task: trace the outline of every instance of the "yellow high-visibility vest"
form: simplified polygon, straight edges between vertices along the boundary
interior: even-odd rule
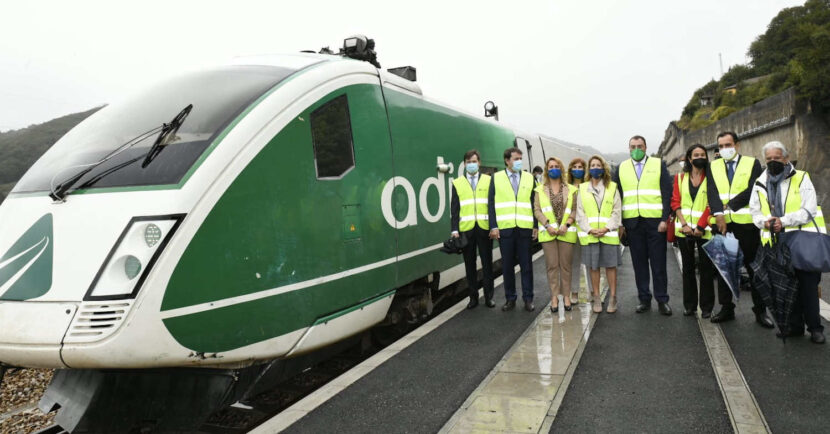
[[[524,171],[519,171],[520,177],[518,189],[518,194],[514,194],[512,184],[505,169],[496,173],[493,178],[495,189],[494,207],[496,215],[497,223],[499,229],[508,229],[517,227],[527,229],[533,229],[533,213],[531,199],[531,193],[536,182],[532,175]]]
[[[613,211],[614,199],[617,187],[616,183],[610,182],[606,188],[599,208],[593,194],[588,191],[589,182],[585,182],[580,185],[579,190],[579,196],[586,216],[592,229],[601,229],[606,227]],[[600,242],[611,245],[620,245],[619,235],[617,230],[609,231],[604,237],[598,238],[580,230],[578,233],[579,240],[581,245],[586,245]]]
[[[680,182],[679,188],[681,196],[681,207],[680,212],[686,221],[692,228],[696,227],[697,222],[704,213],[708,206],[707,185],[707,181],[702,182],[695,197],[694,201],[692,201],[690,189],[691,189],[691,177],[689,173],[683,175],[683,181]],[[682,226],[678,218],[675,222],[675,235],[679,237],[685,237],[681,230]],[[712,236],[710,225],[706,225],[704,229],[703,238],[709,240]]]
[[[710,172],[717,188],[720,199],[723,203],[724,207],[724,217],[727,223],[752,224],[752,216],[748,204],[744,207],[735,211],[729,210],[726,205],[730,200],[750,187],[749,183],[756,158],[741,155],[734,172],[732,182],[729,182],[728,177],[726,163],[722,158],[713,161],[710,165]]]
[[[810,176],[804,171],[796,170],[796,174],[789,178],[788,192],[786,197],[784,215],[797,211],[802,207],[800,191],[800,186],[804,178]],[[786,232],[800,230],[827,233],[826,227],[821,208],[817,206],[817,212],[814,217],[816,224],[814,225],[811,221],[804,225],[796,226],[787,226],[782,229]],[[770,205],[766,194],[761,191],[758,191],[762,214],[768,219],[772,216]],[[767,229],[762,228],[760,232],[761,240],[763,245],[771,245],[771,231]]]
[[[661,160],[656,157],[647,158],[643,166],[640,178],[638,179],[635,167],[635,162],[631,159],[624,161],[619,168],[619,176],[623,194],[622,201],[622,218],[626,219],[639,217],[648,218],[662,218],[663,212],[663,205],[660,181],[662,169]]]
[[[575,186],[566,183],[567,189],[567,199],[564,212],[561,220],[557,223],[549,197],[544,189],[544,185],[539,185],[536,189],[536,193],[539,198],[541,211],[545,215],[553,229],[558,230],[560,226],[564,225],[572,214],[574,193],[578,190]],[[577,225],[571,225],[565,235],[550,235],[544,226],[539,225],[538,238],[539,242],[546,242],[558,239],[572,244],[577,242]]]
[[[489,188],[491,177],[485,174],[480,174],[478,182],[474,192],[465,174],[463,174],[452,181],[455,188],[460,204],[459,215],[459,232],[466,232],[472,230],[476,225],[485,230],[489,230],[488,201]]]

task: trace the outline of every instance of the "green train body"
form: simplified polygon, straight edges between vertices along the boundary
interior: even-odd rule
[[[239,108],[225,121],[197,118],[204,106],[195,103],[188,122],[220,125],[214,132],[182,134],[143,169],[139,160],[86,179],[61,202],[50,199],[45,183],[69,177],[84,161],[85,134],[130,114],[130,103],[105,108],[64,137],[27,174],[0,209],[0,321],[0,362],[12,365],[84,369],[241,366],[315,351],[390,319],[396,292],[419,280],[431,287],[425,297],[463,278],[462,257],[438,251],[449,234],[450,187],[466,149],[478,148],[486,171],[503,169],[502,151],[516,144],[525,151],[525,166],[543,165],[545,157],[573,158],[578,152],[484,119],[466,114],[425,98],[416,84],[362,62],[324,55],[296,55],[240,59],[199,79],[209,83],[201,92],[217,93],[215,103]],[[252,74],[263,83],[233,105],[221,78],[236,73]],[[134,121],[145,130],[176,114],[168,111],[150,116],[135,112]],[[164,88],[178,107],[188,102]],[[146,154],[152,138],[136,146]]]

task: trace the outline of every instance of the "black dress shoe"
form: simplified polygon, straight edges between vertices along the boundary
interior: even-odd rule
[[[695,314],[696,310],[697,309],[684,309],[683,314],[685,316],[692,316]]]
[[[558,306],[554,307],[555,306],[550,306],[550,309],[551,313],[558,313],[559,310]]]
[[[641,303],[637,306],[636,311],[636,313],[642,313],[651,310],[651,304],[649,303]]]
[[[507,301],[502,307],[502,311],[507,311],[512,310],[514,309],[516,304],[515,300],[510,300],[512,301]]]
[[[473,309],[477,307],[479,303],[478,299],[473,299],[471,298],[466,307],[466,309]]]
[[[703,311],[701,314],[701,318],[705,319],[709,319],[712,315],[711,311]]]
[[[529,312],[530,312],[534,311],[535,307],[532,301],[528,302],[527,300],[524,304],[524,309]]]
[[[769,318],[766,314],[766,311],[763,312],[755,314],[756,322],[761,326],[765,328],[771,329],[774,328],[774,324]]]
[[[812,331],[811,334],[810,340],[814,343],[818,344],[822,344],[825,343],[825,338],[824,334],[820,331]]]
[[[668,303],[658,303],[658,309],[660,313],[661,314],[667,316],[671,316],[673,312],[671,308]]]
[[[720,323],[735,320],[735,314],[733,310],[728,310],[724,309],[719,312],[710,318],[712,323]]]
[[[485,300],[485,306],[489,308],[493,308],[497,305],[496,304],[492,299],[489,299]]]

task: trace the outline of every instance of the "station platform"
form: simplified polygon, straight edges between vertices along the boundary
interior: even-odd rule
[[[593,314],[584,299],[570,312],[551,313],[548,307],[550,297],[541,252],[534,256],[535,312],[525,312],[520,301],[515,311],[501,312],[504,294],[499,278],[496,289],[497,308],[465,310],[466,299],[252,431],[258,433],[381,432],[385,433],[548,432],[706,432],[711,433],[826,432],[825,416],[830,410],[830,355],[826,345],[811,344],[807,336],[780,341],[772,330],[762,328],[755,323],[749,293],[745,293],[738,304],[736,321],[720,325],[695,317],[682,316],[682,285],[678,257],[668,249],[669,289],[674,316],[660,316],[654,301],[652,311],[637,315],[634,310],[638,302],[630,256],[626,250],[618,275],[618,313]]]

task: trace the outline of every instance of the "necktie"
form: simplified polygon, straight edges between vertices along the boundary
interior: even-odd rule
[[[475,191],[477,182],[477,177],[475,176],[471,176],[470,178],[470,182],[473,190]]]
[[[728,167],[727,174],[729,182],[731,183],[733,179],[734,173],[734,161],[730,161],[729,163],[728,161]]]
[[[514,172],[514,174],[511,174],[511,180],[514,193],[516,196],[518,193],[518,181],[517,176]]]
[[[636,171],[638,179],[641,177],[642,169],[642,162],[638,162],[636,165]]]

